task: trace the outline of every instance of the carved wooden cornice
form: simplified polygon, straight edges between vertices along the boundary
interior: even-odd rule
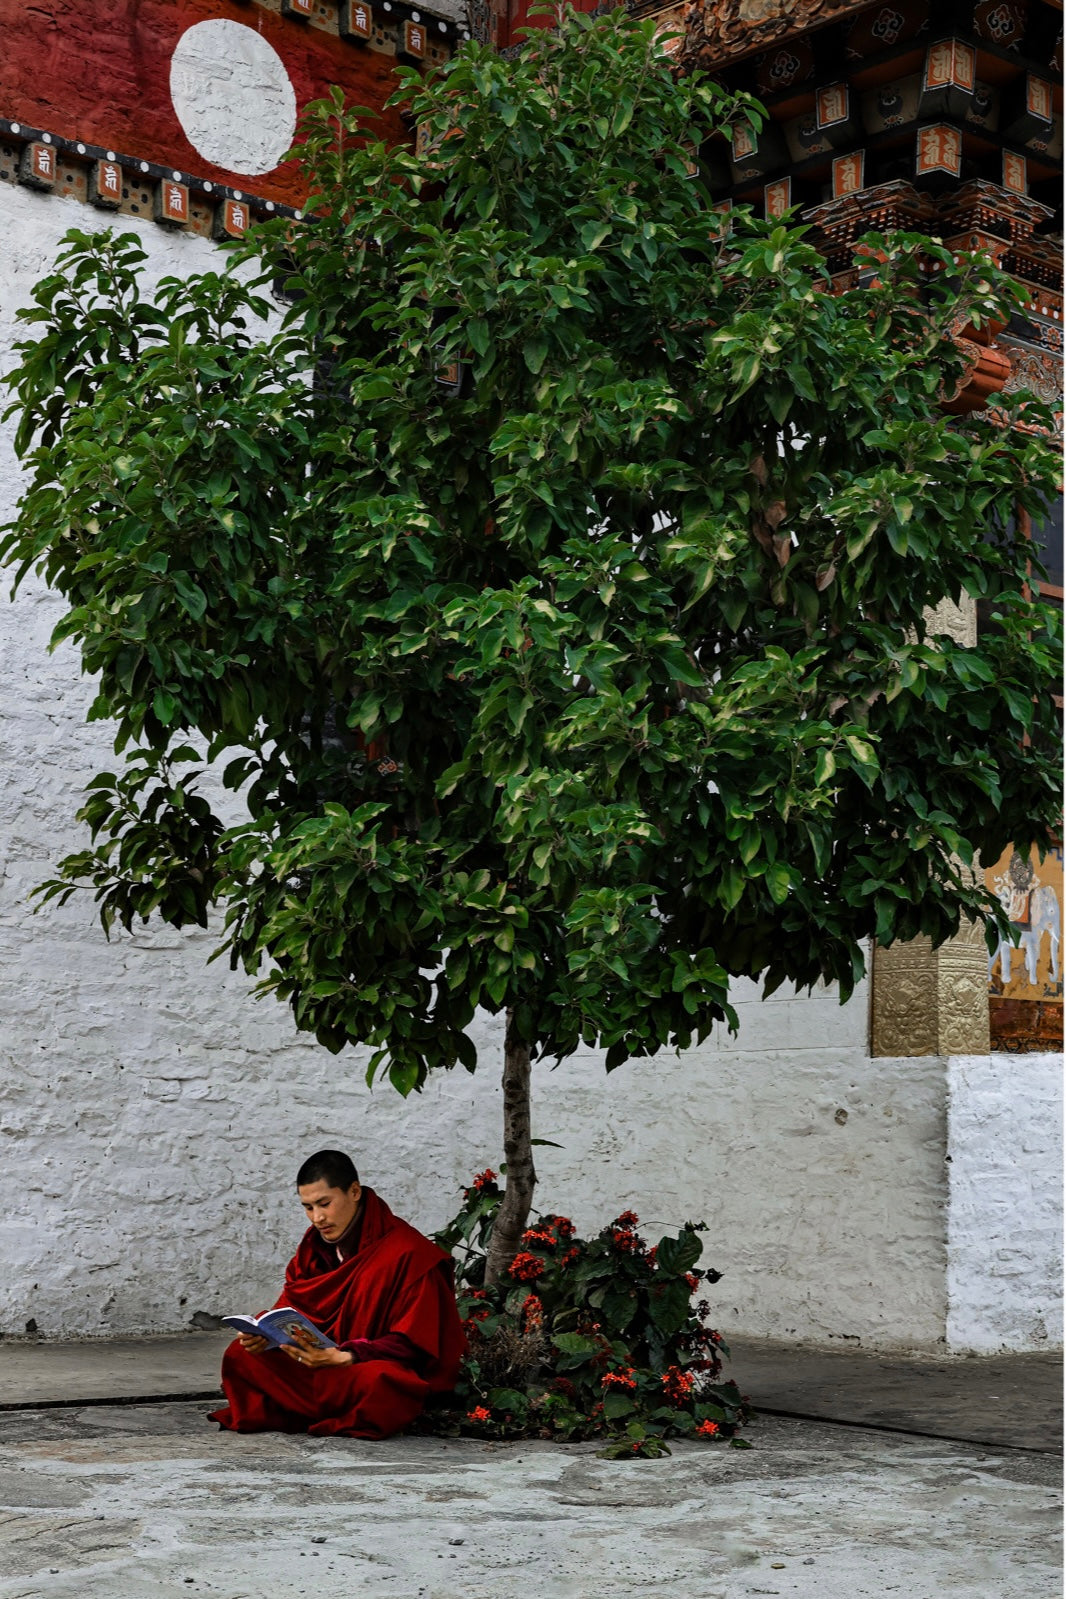
[[[686,37],[679,56],[686,65],[709,68],[731,62],[789,37],[870,7],[874,0],[694,0],[686,19]]]

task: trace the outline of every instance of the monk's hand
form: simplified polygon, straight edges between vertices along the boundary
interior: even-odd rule
[[[256,1354],[262,1353],[270,1347],[269,1340],[262,1336],[238,1333],[238,1341],[243,1349],[249,1353]]]
[[[283,1353],[300,1364],[312,1369],[330,1366],[343,1366],[353,1363],[353,1356],[350,1352],[331,1347],[324,1348],[317,1344],[310,1333],[301,1328],[294,1328],[291,1335],[293,1342],[282,1346]]]

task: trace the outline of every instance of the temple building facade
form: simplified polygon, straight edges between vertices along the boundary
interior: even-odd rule
[[[1045,1348],[1061,1343],[1062,848],[1040,861],[1011,851],[982,867],[1019,933],[990,957],[980,932],[935,951],[917,944],[870,952],[869,976],[844,1007],[828,989],[797,998],[737,985],[741,1033],[605,1074],[594,1051],[536,1075],[535,1134],[561,1147],[540,1150],[538,1201],[594,1229],[631,1205],[648,1233],[704,1217],[722,1333],[962,1353]],[[112,756],[107,728],[84,720],[93,693],[69,647],[47,652],[61,602],[32,579],[0,613],[0,1129],[4,1279],[0,1286],[0,1335],[98,1335],[211,1326],[219,1315],[259,1304],[302,1225],[290,1192],[300,1158],[324,1144],[352,1150],[363,1177],[427,1230],[446,1221],[470,1172],[498,1158],[500,1027],[486,1016],[475,1026],[480,1071],[443,1075],[412,1101],[367,1086],[359,1050],[340,1075],[279,1005],[254,1002],[247,979],[207,964],[211,935],[150,927],[104,940],[91,903],[32,913],[28,894],[78,842],[82,787]],[[680,71],[698,67],[756,95],[769,111],[761,132],[710,141],[697,155],[714,202],[802,220],[841,287],[855,283],[854,243],[863,232],[898,227],[991,251],[1027,288],[1027,305],[990,341],[960,327],[969,370],[951,404],[962,411],[1020,387],[1062,404],[1062,10],[1047,0],[701,0],[677,6],[637,0],[634,10],[657,19]],[[503,51],[522,47],[523,0],[150,0],[131,8],[78,0],[57,18],[0,0],[0,361],[9,366],[16,318],[70,228],[122,227],[142,239],[152,279],[207,269],[256,216],[300,215],[303,196],[286,155],[303,107],[336,82],[354,102],[383,107],[398,62],[434,69],[471,34]],[[1048,573],[1042,591],[1062,602],[1061,511],[1029,531]],[[0,441],[0,521],[12,513],[20,482],[8,425]],[[938,629],[973,639],[985,619],[964,603],[936,615]],[[384,112],[387,137],[414,138],[396,111]]]

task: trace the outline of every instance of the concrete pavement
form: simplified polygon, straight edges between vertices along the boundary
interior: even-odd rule
[[[766,1345],[736,1347],[733,1374],[764,1410],[747,1433],[752,1449],[678,1443],[664,1460],[604,1462],[592,1447],[407,1437],[386,1442],[222,1433],[206,1421],[207,1398],[153,1401],[152,1394],[214,1394],[223,1336],[203,1332],[182,1337],[59,1344],[0,1343],[0,1599],[377,1599],[639,1599],[654,1592],[675,1599],[886,1599],[1061,1599],[1060,1469],[1049,1412],[1059,1401],[1058,1363],[1052,1356],[933,1362]],[[782,1408],[836,1412],[837,1421],[807,1420],[765,1413]]]
[[[202,1402],[11,1411],[0,1418],[0,1599],[313,1599],[605,1599],[660,1594],[676,1599],[745,1599],[752,1594],[786,1599],[1055,1599],[1061,1592],[1056,1461],[1045,1455],[769,1417],[753,1428],[751,1451],[684,1443],[662,1461],[603,1461],[590,1446],[502,1445],[412,1437],[376,1444],[363,1441],[220,1433],[204,1421]]]

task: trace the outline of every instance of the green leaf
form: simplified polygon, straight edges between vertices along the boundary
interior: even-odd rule
[[[788,867],[782,863],[778,862],[770,865],[767,869],[764,879],[771,897],[775,904],[783,904],[787,897],[791,886],[792,875]]]
[[[633,1414],[636,1410],[636,1406],[632,1398],[627,1393],[616,1391],[608,1391],[603,1398],[604,1415],[607,1420],[617,1420]]]
[[[656,1263],[659,1272],[666,1275],[681,1275],[692,1270],[699,1260],[703,1252],[703,1243],[697,1233],[685,1230],[676,1237],[665,1236],[659,1240],[656,1249]]]
[[[205,616],[207,608],[207,599],[202,589],[184,572],[177,570],[171,573],[171,580],[180,603],[184,609],[194,620],[199,621]]]
[[[153,700],[153,710],[158,720],[166,726],[172,722],[178,709],[178,700],[174,695],[164,689],[156,689]]]
[[[855,761],[862,765],[877,765],[877,754],[873,747],[866,741],[850,734],[845,736],[845,742]]]
[[[544,364],[547,355],[548,345],[547,339],[542,335],[537,334],[527,339],[523,345],[523,356],[528,369],[535,374],[539,374]]]

